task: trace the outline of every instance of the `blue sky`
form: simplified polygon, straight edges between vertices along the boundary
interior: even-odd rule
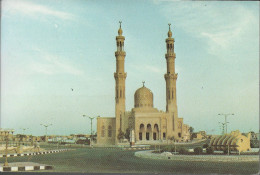
[[[209,133],[220,134],[220,127],[219,122],[224,122],[224,118],[217,115],[219,113],[235,113],[228,119],[229,123],[228,127],[229,131],[238,129],[245,133],[250,130],[259,131],[259,2],[203,2],[155,0],[151,1],[121,1],[113,0],[109,1],[61,0],[2,0],[1,43],[1,128],[14,128],[17,133],[22,133],[21,128],[30,128],[24,133],[38,135],[43,135],[45,130],[40,124],[53,124],[47,131],[52,134],[90,133],[90,121],[81,115],[109,117],[114,117],[114,86],[115,58],[114,53],[116,49],[115,39],[119,26],[118,20],[122,20],[123,34],[126,38],[125,43],[126,58],[125,63],[125,69],[127,73],[126,86],[126,109],[131,110],[134,105],[134,91],[142,86],[142,81],[146,81],[145,85],[152,90],[154,97],[154,106],[160,110],[165,110],[166,104],[164,75],[166,71],[165,50],[165,41],[168,30],[168,23],[172,24],[175,43],[177,82],[177,100],[179,117],[184,117],[184,123],[194,127],[196,131],[205,130]]]

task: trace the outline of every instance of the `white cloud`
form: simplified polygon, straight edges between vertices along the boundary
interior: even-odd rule
[[[226,3],[226,6],[222,5],[218,2],[176,2],[172,3],[166,3],[162,11],[168,20],[173,23],[173,25],[184,31],[192,37],[197,37],[203,39],[208,42],[208,52],[211,54],[220,54],[220,49],[223,51],[227,51],[228,49],[240,47],[238,43],[240,43],[244,39],[254,39],[257,34],[259,37],[259,20],[254,12],[249,8],[238,3]]]
[[[71,62],[65,61],[64,57],[63,59],[58,56],[48,53],[45,52],[39,49],[33,49],[39,53],[38,58],[41,59],[30,64],[30,69],[36,72],[48,75],[59,74],[66,73],[64,74],[78,75],[82,75],[83,73],[84,72],[74,67]]]
[[[76,17],[74,15],[69,13],[56,10],[53,9],[43,5],[39,5],[28,1],[20,0],[4,0],[2,3],[3,16],[4,15],[15,15],[17,14],[24,15],[28,16],[32,18],[37,18],[39,14],[40,15],[55,17],[64,20],[72,20]]]

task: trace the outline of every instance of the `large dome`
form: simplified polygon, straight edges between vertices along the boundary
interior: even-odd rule
[[[149,107],[153,107],[153,95],[152,91],[144,86],[136,90],[134,97],[135,101],[135,108]]]

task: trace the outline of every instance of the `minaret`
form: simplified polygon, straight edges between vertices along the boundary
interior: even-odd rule
[[[167,63],[167,73],[164,75],[166,83],[166,112],[170,113],[170,128],[172,128],[172,130],[176,130],[177,128],[177,121],[178,115],[177,110],[176,91],[176,85],[177,75],[175,72],[175,60],[176,56],[174,52],[174,38],[172,38],[172,34],[170,26],[172,24],[169,24],[168,38],[166,40],[166,44],[167,52],[165,55],[165,56]]]
[[[120,130],[122,130],[122,124],[123,118],[125,111],[125,80],[127,75],[125,71],[124,73],[124,66],[125,58],[126,54],[124,50],[124,43],[125,37],[123,36],[122,35],[123,32],[121,28],[121,24],[122,22],[120,20],[120,27],[118,31],[118,36],[116,36],[117,51],[115,52],[116,62],[116,72],[114,73],[115,83],[115,106],[116,126],[116,134],[115,143],[118,143],[118,139],[117,137]]]

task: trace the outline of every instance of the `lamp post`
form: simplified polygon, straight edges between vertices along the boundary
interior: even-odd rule
[[[48,139],[47,138],[47,128],[50,126],[52,126],[52,124],[47,125],[41,124],[39,124],[45,127],[45,139]],[[45,140],[45,141],[46,141],[47,140]]]
[[[23,134],[24,136],[24,131],[30,128],[20,128],[23,130]]]
[[[8,166],[7,156],[8,152],[8,140],[9,132],[12,132],[12,135],[14,131],[12,130],[6,130],[4,131],[6,143],[5,156],[5,161],[4,166]]]
[[[222,135],[226,134],[225,133],[225,123],[218,122],[220,123],[218,124],[222,124]],[[228,121],[227,123],[229,123]]]
[[[227,123],[227,117],[231,115],[234,115],[234,113],[229,114],[231,113],[225,114],[222,113],[217,115],[221,115],[225,117],[225,123],[224,121],[225,125],[225,130],[226,128],[225,132],[227,135],[227,125],[228,121]]]
[[[9,132],[7,131],[3,132],[5,133],[6,147],[5,152],[5,161],[4,166],[8,166],[7,156],[8,152],[8,138]]]
[[[91,121],[91,128],[90,141],[90,146],[92,146],[92,120],[97,117],[90,117],[83,114],[82,116],[84,117],[88,117]]]

